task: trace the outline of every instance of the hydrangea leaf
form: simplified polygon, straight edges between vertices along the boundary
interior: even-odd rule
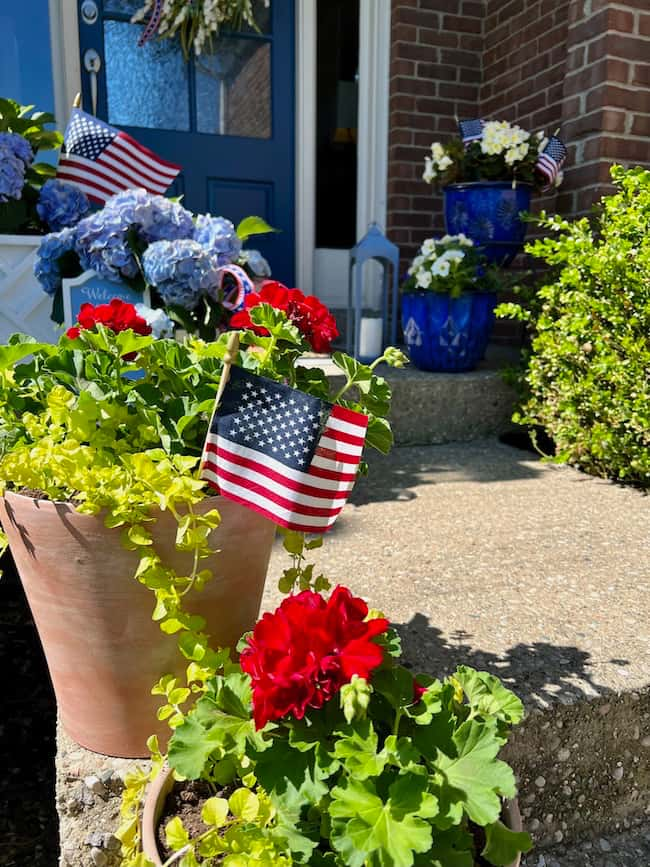
[[[427,779],[407,773],[389,787],[389,797],[385,802],[378,794],[373,781],[347,780],[332,790],[333,800],[330,807],[332,822],[332,843],[348,867],[361,867],[365,864],[375,867],[412,867],[415,852],[428,852],[432,843],[432,827],[425,819],[435,814],[437,807],[436,799],[423,789]]]
[[[486,844],[481,854],[488,861],[497,867],[506,867],[514,861],[520,852],[528,852],[532,847],[532,840],[526,832],[515,832],[506,827],[500,820],[485,827],[486,839]]]
[[[349,775],[355,779],[362,780],[380,775],[384,769],[388,757],[386,751],[377,752],[378,738],[370,720],[366,719],[345,727],[336,733],[338,737],[334,749],[334,756],[342,762]]]
[[[514,797],[516,790],[513,771],[507,764],[495,758],[503,741],[497,736],[496,719],[484,724],[475,720],[468,720],[459,727],[452,737],[456,750],[456,755],[452,757],[438,750],[435,766],[442,780],[440,789],[448,797],[451,811],[456,816],[460,805],[473,821],[482,826],[498,821],[501,809],[501,796]]]
[[[276,233],[282,230],[271,227],[263,218],[256,216],[248,216],[240,221],[236,229],[237,237],[242,241],[244,241],[253,235],[272,233]]]
[[[471,709],[484,716],[493,716],[509,724],[517,724],[523,719],[524,709],[521,700],[501,683],[498,678],[486,672],[479,672],[467,666],[460,666],[455,673],[455,678],[461,685],[468,699]]]

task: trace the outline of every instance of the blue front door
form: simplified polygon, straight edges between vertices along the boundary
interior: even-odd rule
[[[294,0],[272,0],[267,8],[262,0],[255,3],[259,33],[249,28],[238,32],[224,32],[214,44],[212,53],[185,61],[178,42],[155,38],[139,47],[142,25],[129,22],[132,15],[143,3],[139,0],[78,0],[84,110],[122,129],[166,159],[184,166],[172,193],[183,195],[183,203],[193,211],[225,216],[236,223],[246,215],[259,215],[282,232],[251,241],[270,261],[275,278],[293,286],[294,275]],[[84,61],[88,52],[97,52],[96,73],[86,70]]]

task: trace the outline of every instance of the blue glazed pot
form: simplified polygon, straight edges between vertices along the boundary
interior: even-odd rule
[[[532,185],[518,183],[513,190],[511,182],[486,182],[452,184],[444,188],[444,212],[447,232],[453,235],[463,233],[472,239],[491,262],[504,266],[509,265],[523,246],[528,224],[520,220],[519,213],[530,209]]]
[[[402,325],[409,355],[413,363],[421,370],[444,372],[456,372],[472,370],[484,356],[494,321],[495,293],[465,293],[457,298],[452,298],[446,293],[419,291],[402,295]]]

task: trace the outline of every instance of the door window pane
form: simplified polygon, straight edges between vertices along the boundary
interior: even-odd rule
[[[179,46],[176,40],[152,40],[140,47],[137,43],[142,30],[141,26],[113,20],[105,20],[104,27],[107,99],[109,124],[187,131],[190,127],[188,87],[188,69]]]
[[[109,13],[118,13],[127,14],[131,16],[144,6],[144,0],[104,0],[103,5],[104,14]]]
[[[214,54],[202,56],[196,59],[197,128],[198,132],[257,138],[270,138],[272,125],[271,108],[271,46],[269,42],[256,39],[223,37],[216,41]]]

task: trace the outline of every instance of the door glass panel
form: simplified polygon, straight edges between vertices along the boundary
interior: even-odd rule
[[[196,100],[197,128],[198,132],[266,139],[271,137],[272,127],[271,102],[271,44],[265,40],[231,37],[223,37],[215,42],[215,53],[196,58]]]
[[[188,86],[188,70],[179,45],[172,40],[152,40],[140,47],[138,41],[142,28],[122,21],[106,20],[104,24],[104,34],[108,112],[108,122],[120,125],[186,131],[190,129]]]
[[[144,5],[144,0],[104,0],[103,5],[104,14],[109,13],[115,13],[128,14],[130,17]]]

